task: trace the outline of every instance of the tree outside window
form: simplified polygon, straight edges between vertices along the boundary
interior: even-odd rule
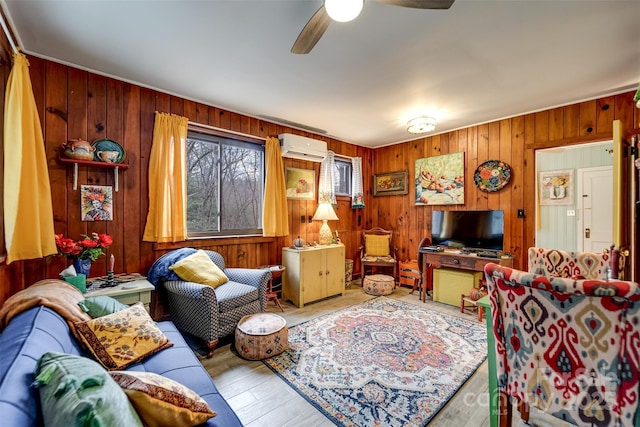
[[[261,145],[231,138],[189,131],[187,143],[187,229],[189,236],[261,234],[264,181],[264,149]]]

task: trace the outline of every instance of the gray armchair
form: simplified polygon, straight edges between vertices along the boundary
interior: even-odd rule
[[[229,281],[215,288],[197,283],[183,281],[167,268],[172,264],[194,252],[190,247],[167,253],[155,261],[149,272],[150,281],[157,281],[166,293],[172,320],[180,330],[202,339],[208,344],[210,358],[220,338],[233,334],[237,324],[243,316],[264,311],[266,304],[266,293],[271,274],[267,269],[225,268],[223,256],[213,251],[205,251],[214,263],[225,272]]]

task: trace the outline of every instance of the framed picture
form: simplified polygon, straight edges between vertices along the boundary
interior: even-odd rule
[[[81,213],[82,221],[109,221],[113,219],[112,208],[113,210],[112,186],[82,185],[80,193],[81,197]]]
[[[573,168],[567,170],[547,171],[539,172],[540,205],[569,205],[573,204],[573,188],[574,184],[573,173]]]
[[[415,205],[449,205],[464,204],[464,152],[456,153],[425,158],[416,159],[415,164]]]
[[[285,170],[285,178],[287,199],[310,200],[314,200],[316,192],[316,181],[315,170],[292,168],[287,167]]]
[[[373,196],[399,195],[408,194],[408,171],[398,171],[396,172],[392,172],[373,175]]]

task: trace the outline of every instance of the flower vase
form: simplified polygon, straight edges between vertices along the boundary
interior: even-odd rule
[[[90,273],[91,265],[92,261],[89,259],[77,259],[77,258],[73,260],[73,265],[76,271],[76,274],[83,274],[88,278]]]

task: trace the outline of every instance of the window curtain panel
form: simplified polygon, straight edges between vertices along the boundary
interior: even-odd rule
[[[362,170],[362,157],[353,157],[352,160],[352,209],[357,209],[365,207],[364,200],[363,179]]]
[[[263,206],[263,236],[289,236],[288,205],[287,207],[286,189],[284,169],[279,141],[276,137],[267,137],[265,146],[266,166],[265,192]]]
[[[143,241],[158,242],[170,242],[183,241],[187,239],[186,215],[187,211],[186,180],[186,141],[188,125],[188,118],[165,113],[156,112],[149,167],[149,209],[143,237]]]
[[[8,79],[5,97],[4,126],[4,215],[5,237],[8,264],[14,261],[38,258],[57,253],[55,238],[51,192],[43,134],[31,83],[29,71],[29,63],[25,55],[19,52],[14,55],[14,63]]]
[[[318,203],[329,203],[333,205],[337,204],[334,187],[337,180],[335,161],[335,153],[332,151],[328,151],[326,156],[321,164],[318,191]]]

